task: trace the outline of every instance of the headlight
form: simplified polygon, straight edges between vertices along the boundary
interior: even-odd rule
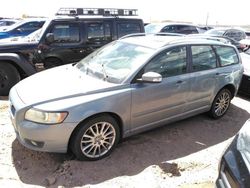
[[[239,132],[238,134],[237,145],[237,149],[241,154],[243,158],[243,159],[246,164],[249,170],[250,168],[250,118],[243,126]]]
[[[31,121],[44,124],[56,124],[60,123],[64,121],[68,114],[67,112],[50,112],[40,111],[33,108],[32,108],[27,111],[26,111],[25,115],[25,119]]]

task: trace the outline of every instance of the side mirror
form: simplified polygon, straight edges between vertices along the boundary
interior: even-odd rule
[[[143,74],[141,79],[139,79],[139,81],[149,83],[160,83],[162,81],[162,77],[159,73],[153,72],[148,72]]]
[[[48,33],[45,38],[45,42],[48,44],[50,44],[54,42],[54,34],[52,33]]]

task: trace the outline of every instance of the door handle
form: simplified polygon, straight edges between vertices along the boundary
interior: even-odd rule
[[[176,82],[176,84],[180,84],[184,82],[181,80],[180,80]]]
[[[219,76],[226,76],[232,73],[230,72],[224,72],[220,73],[217,73],[214,75]]]

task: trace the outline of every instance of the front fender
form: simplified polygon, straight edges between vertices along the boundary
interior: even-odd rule
[[[29,63],[24,57],[19,55],[15,53],[0,53],[0,63],[4,61],[6,62],[7,61],[12,63],[13,65],[19,69],[21,69],[25,74],[29,76],[37,72],[33,64]]]

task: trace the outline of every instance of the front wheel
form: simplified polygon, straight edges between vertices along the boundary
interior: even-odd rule
[[[81,125],[78,129],[74,131],[73,136],[71,140],[70,146],[72,151],[79,160],[98,160],[105,157],[110,154],[117,144],[120,138],[120,132],[119,127],[115,119],[110,116],[106,115],[100,115],[102,116],[97,116],[87,121]]]
[[[16,68],[11,64],[9,63],[4,62],[0,62],[0,96],[7,96],[9,93],[9,91],[11,88],[13,86],[18,82],[20,81],[20,75]]]
[[[222,118],[220,117],[224,116],[227,111],[229,107],[231,102],[232,96],[231,92],[227,89],[222,89],[216,96],[214,100],[211,108],[209,113],[212,118],[217,119]]]

